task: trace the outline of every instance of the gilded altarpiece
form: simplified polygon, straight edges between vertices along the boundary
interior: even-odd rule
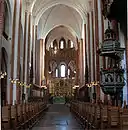
[[[75,85],[75,81],[72,79],[58,79],[60,78],[56,79],[58,78],[51,80],[49,88],[49,92],[54,96],[71,96],[75,93],[74,92],[73,86]]]

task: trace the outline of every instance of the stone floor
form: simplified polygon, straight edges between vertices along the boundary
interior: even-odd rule
[[[42,118],[32,129],[33,130],[84,130],[81,126],[71,114],[68,107],[66,105],[62,104],[55,104],[51,105],[51,106],[45,116],[43,117]]]

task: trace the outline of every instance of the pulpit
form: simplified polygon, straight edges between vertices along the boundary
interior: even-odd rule
[[[112,98],[113,96],[113,100],[116,100],[118,102],[119,93],[122,91],[124,84],[125,86],[124,74],[124,70],[121,65],[121,61],[123,57],[124,49],[123,47],[122,49],[120,42],[117,40],[115,31],[111,29],[110,30],[109,22],[108,24],[108,28],[105,32],[105,39],[101,45],[101,47],[99,51],[100,56],[103,56],[108,58],[108,67],[106,68],[101,68],[100,75],[100,85],[102,89],[105,94],[109,94]]]

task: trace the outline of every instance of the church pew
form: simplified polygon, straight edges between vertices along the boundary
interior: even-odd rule
[[[16,105],[12,105],[11,108],[11,128],[16,129],[16,127],[18,123],[17,117],[18,117],[17,109],[17,105],[15,104]]]
[[[11,106],[9,105],[5,106],[3,106],[2,109],[2,130],[9,130],[11,127]]]
[[[109,106],[108,107],[108,130],[109,128],[113,129],[111,128],[116,129],[118,129],[120,126],[119,117],[120,119],[119,114],[119,107]]]
[[[108,106],[106,105],[101,105],[101,117],[100,115],[101,120],[101,124],[99,125],[101,125],[100,128],[103,129],[107,128],[108,126]]]
[[[81,120],[83,125],[84,123],[86,127],[85,129],[90,130],[95,129],[99,129],[104,130],[102,129],[111,130],[128,130],[128,109],[126,107],[122,108],[120,106],[116,107],[117,106],[111,106],[111,104],[107,105],[105,105],[101,103],[97,104],[90,103],[76,102],[71,103],[71,112],[72,110],[75,114],[76,115],[81,115],[76,117],[80,118],[84,116],[85,116],[85,120]]]
[[[30,127],[28,126],[31,126],[36,120],[37,122],[37,118],[39,118],[43,112],[47,107],[47,105],[43,103],[22,103],[24,104],[19,104],[3,106],[2,109],[2,130],[9,130],[14,129],[12,130],[18,129],[16,130],[21,129],[25,129]]]
[[[126,108],[120,108],[120,126],[121,130],[128,130],[128,109]]]
[[[22,123],[23,120],[22,115],[22,111],[23,113],[22,109],[22,105],[20,104],[18,104],[17,107],[17,115],[18,125]]]

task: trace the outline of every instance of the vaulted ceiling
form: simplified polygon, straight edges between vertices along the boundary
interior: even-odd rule
[[[89,9],[89,1],[92,1],[90,0],[25,0],[27,8],[32,12],[34,24],[38,25],[38,39],[43,38],[45,39],[46,38],[48,34],[54,35],[55,36],[54,32],[58,33],[55,30],[56,27],[57,29],[59,26],[64,26],[64,28],[59,28],[59,36],[64,35],[64,30],[66,33],[66,28],[67,30],[66,36],[68,33],[69,35],[69,36],[72,40],[74,35],[74,39],[83,37],[82,36],[82,27],[83,25],[86,21],[87,12]],[[52,29],[54,33],[50,33],[48,32],[52,32]],[[70,29],[70,34],[69,32]]]

